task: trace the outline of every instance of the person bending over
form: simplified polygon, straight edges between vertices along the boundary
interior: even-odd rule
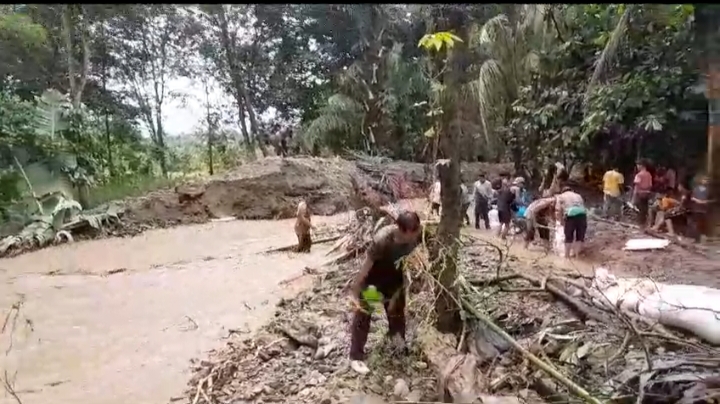
[[[563,224],[564,228],[565,242],[565,258],[578,256],[581,251],[581,247],[585,240],[585,236],[587,228],[587,216],[583,198],[569,187],[565,186],[556,198],[556,202],[555,209],[558,221]]]
[[[681,201],[675,197],[673,188],[667,188],[658,203],[658,210],[654,219],[654,224],[651,229],[655,231],[660,231],[665,225],[667,228],[668,235],[674,235],[674,228],[672,218],[681,214],[682,214],[682,210]]]
[[[372,286],[381,294],[385,311],[388,319],[389,329],[388,336],[393,339],[394,343],[404,348],[405,330],[405,279],[400,261],[404,257],[410,254],[420,242],[422,230],[420,220],[416,212],[404,211],[399,214],[394,224],[380,228],[375,235],[367,253],[363,266],[352,284],[350,297],[354,308],[354,315],[351,326],[351,341],[350,352],[351,368],[362,375],[370,372],[364,362],[364,348],[367,341],[371,321],[372,305],[361,296],[364,290]]]
[[[550,240],[549,218],[555,205],[555,197],[548,197],[546,198],[539,199],[530,203],[525,212],[526,223],[525,244],[525,249],[529,248],[530,243],[534,240],[536,229],[547,250],[551,247]]]

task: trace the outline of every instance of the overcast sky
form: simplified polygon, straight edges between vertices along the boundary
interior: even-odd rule
[[[204,124],[205,114],[205,95],[202,83],[188,78],[178,78],[171,80],[168,84],[169,92],[181,92],[187,95],[184,100],[174,98],[170,98],[165,108],[164,121],[164,127],[167,134],[171,136],[176,136],[182,134],[190,133]],[[210,102],[215,105],[228,101],[227,97],[219,86],[215,85],[211,85]]]
[[[163,123],[165,132],[168,136],[175,136],[193,133],[196,129],[204,128],[206,112],[205,105],[205,94],[202,82],[183,77],[170,80],[168,84],[168,93],[181,93],[185,95],[182,99],[169,97],[164,104],[164,119]],[[234,100],[226,94],[219,85],[211,82],[210,101],[211,105],[229,104],[234,106]],[[262,120],[271,120],[275,115],[272,107],[271,110],[258,117]],[[144,134],[149,136],[149,132],[145,123],[140,120],[140,126]],[[221,126],[227,126],[233,129],[239,130],[238,124],[226,125],[221,124]],[[246,118],[248,126],[250,121]]]

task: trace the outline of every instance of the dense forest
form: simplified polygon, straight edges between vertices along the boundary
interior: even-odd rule
[[[697,61],[695,9],[692,5],[607,4],[563,5],[130,5],[55,5],[0,5],[0,208],[7,217],[8,207],[32,193],[41,212],[40,196],[59,189],[86,206],[169,181],[180,173],[214,172],[273,151],[266,141],[275,134],[292,128],[291,150],[313,155],[361,153],[425,162],[456,155],[465,160],[512,161],[531,174],[550,161],[629,165],[640,155],[668,164],[701,166],[706,150],[707,107]],[[202,130],[183,140],[166,133],[168,101],[185,96],[169,87],[169,81],[184,77],[202,85],[207,94],[217,84],[232,102],[225,106],[202,99],[207,112]],[[269,110],[275,111],[273,120],[260,119]]]

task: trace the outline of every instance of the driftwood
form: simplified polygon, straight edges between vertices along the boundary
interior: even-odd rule
[[[297,242],[292,244],[280,247],[269,249],[262,252],[265,254],[283,252],[288,252],[292,250],[298,246]],[[321,244],[330,242],[335,241],[341,238],[341,235],[337,235],[314,240],[313,239],[313,244]]]
[[[417,333],[417,339],[433,371],[439,376],[438,385],[438,395],[445,402],[456,402],[471,403],[478,398],[483,390],[480,384],[482,375],[477,365],[477,359],[474,355],[459,353],[455,348],[456,344],[453,337],[439,332],[431,327],[424,327]]]

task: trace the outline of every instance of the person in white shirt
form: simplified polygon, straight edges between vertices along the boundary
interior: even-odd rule
[[[482,218],[486,230],[490,230],[489,215],[489,202],[492,200],[494,191],[491,183],[486,177],[485,173],[480,173],[478,180],[474,184],[473,188],[474,206],[475,226],[476,230],[480,228],[479,223],[480,218]]]

